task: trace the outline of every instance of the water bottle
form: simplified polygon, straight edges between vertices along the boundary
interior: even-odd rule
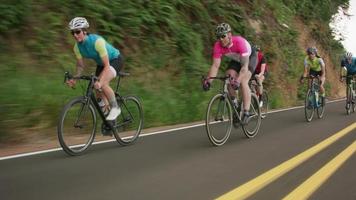
[[[106,106],[105,102],[100,98],[97,99],[98,103],[98,104],[101,109],[101,110],[104,114],[105,116],[107,113],[107,109],[105,108]]]

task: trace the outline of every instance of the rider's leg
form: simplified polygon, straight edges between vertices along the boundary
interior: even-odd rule
[[[263,82],[265,78],[264,75],[260,75],[262,76],[257,76],[256,78],[258,82],[258,90],[260,91],[258,91],[260,96],[262,96],[263,92]]]
[[[251,77],[252,73],[250,71],[246,71],[244,72],[240,72],[239,77],[241,81],[241,89],[243,104],[243,109],[248,112],[250,107],[251,99],[251,91],[249,87],[248,83]]]
[[[324,85],[325,81],[325,77],[321,77],[320,80],[320,88],[321,96],[324,97],[325,97],[325,90]]]
[[[232,96],[232,99],[235,99],[236,97],[236,91],[231,85],[230,83],[228,86],[228,91],[231,98]],[[233,69],[229,69],[226,71],[226,75],[230,75],[230,77],[234,77],[236,79],[235,77],[239,76],[238,75],[238,73]]]
[[[107,118],[107,120],[114,120],[121,112],[121,111],[117,103],[114,91],[112,89],[109,84],[112,79],[116,77],[116,72],[114,68],[112,67],[110,67],[110,68],[102,71],[102,76],[100,81],[102,88],[104,94],[107,99],[108,100],[111,107],[111,109],[109,114]]]

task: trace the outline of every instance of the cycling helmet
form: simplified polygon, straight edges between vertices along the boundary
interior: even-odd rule
[[[254,48],[258,51],[262,50],[261,49],[259,45],[254,45]]]
[[[89,24],[87,20],[83,17],[76,17],[72,19],[69,23],[69,25],[68,25],[70,30],[78,29],[89,28]]]
[[[352,58],[352,56],[353,56],[351,52],[347,52],[345,55],[346,58]]]
[[[231,28],[229,24],[225,23],[223,23],[219,24],[216,28],[216,37],[220,38],[220,37],[225,35],[229,32],[231,32]]]
[[[312,54],[317,55],[317,49],[313,47],[308,47],[310,48],[307,48],[306,52],[308,55]]]

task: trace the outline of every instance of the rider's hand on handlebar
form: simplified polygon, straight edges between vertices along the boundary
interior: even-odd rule
[[[76,84],[76,80],[74,79],[70,79],[66,81],[66,83],[69,87],[74,88],[74,87]]]
[[[210,89],[211,85],[207,78],[206,78],[202,80],[202,87],[204,91],[208,91]]]
[[[306,77],[302,76],[301,76],[299,81],[301,85],[302,84],[304,83],[304,78]]]

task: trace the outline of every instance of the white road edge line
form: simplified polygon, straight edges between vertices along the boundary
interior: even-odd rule
[[[29,156],[47,153],[56,151],[60,151],[63,149],[61,148],[53,148],[55,149],[51,149],[33,152],[26,153],[14,155],[10,156],[0,157],[0,161],[5,160],[12,159],[16,158]],[[199,124],[188,126],[170,129],[159,131],[148,133],[143,133],[139,136],[142,137],[149,136],[158,134],[170,132],[187,129],[193,128],[206,125],[204,124],[206,123],[203,123]],[[296,106],[298,107],[294,107],[283,109],[274,110],[269,112],[268,113],[268,114],[272,113],[276,113],[281,112],[292,110],[303,108],[305,106]],[[117,141],[115,139],[111,139],[109,140],[94,142],[93,145],[101,144],[106,143],[113,142]],[[328,103],[332,103],[342,101],[346,99],[344,97],[343,99],[339,99],[331,101],[326,102]]]

